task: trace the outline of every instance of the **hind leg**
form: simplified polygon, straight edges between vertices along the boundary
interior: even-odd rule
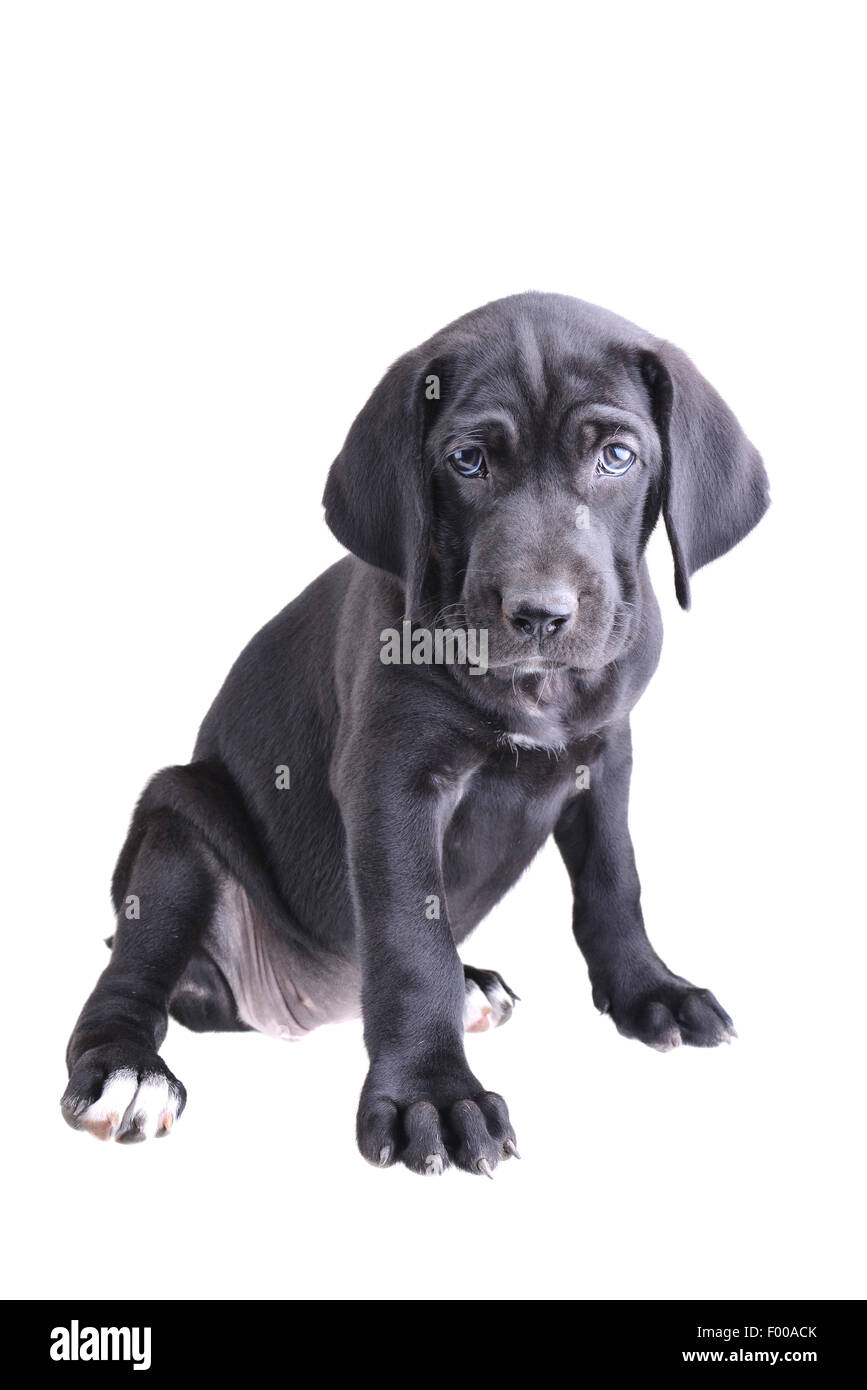
[[[157,1054],[166,1032],[169,1002],[210,920],[216,895],[214,860],[191,824],[168,809],[150,813],[130,833],[138,838],[126,879],[117,896],[119,910],[111,960],[86,1003],[66,1049],[69,1081],[60,1104],[69,1124],[104,1139],[132,1142],[167,1134],[185,1106],[186,1092]]]

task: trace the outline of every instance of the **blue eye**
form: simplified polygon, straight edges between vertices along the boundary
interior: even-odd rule
[[[600,474],[607,474],[611,476],[621,476],[628,472],[636,460],[637,455],[625,445],[609,444],[603,450],[597,462],[596,472]]]
[[[446,462],[462,477],[487,476],[487,470],[483,452],[478,447],[469,447],[457,450],[448,456]]]

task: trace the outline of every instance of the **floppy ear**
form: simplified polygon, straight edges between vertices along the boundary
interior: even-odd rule
[[[405,616],[412,616],[418,607],[430,550],[430,491],[424,455],[425,429],[439,401],[442,384],[440,364],[427,361],[417,349],[401,357],[391,367],[352,424],[346,440],[329,473],[323,498],[326,522],[339,541],[360,558],[401,578],[406,587]]]
[[[690,608],[690,577],[694,572],[734,547],[758,523],[769,505],[768,479],[760,456],[744,434],[730,409],[682,351],[667,343],[660,343],[655,350],[644,354],[642,369],[653,399],[657,427],[662,443],[665,473],[662,491],[662,509],[674,559],[676,596],[684,609]]]

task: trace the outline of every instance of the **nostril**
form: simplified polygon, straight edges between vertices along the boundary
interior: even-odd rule
[[[526,595],[516,599],[509,595],[504,596],[503,603],[504,616],[516,630],[526,636],[535,637],[539,639],[555,636],[569,625],[577,609],[577,596],[560,594],[554,595],[541,594],[532,596]]]

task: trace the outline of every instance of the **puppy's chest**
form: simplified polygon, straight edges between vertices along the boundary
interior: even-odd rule
[[[542,750],[500,740],[492,756],[472,771],[464,774],[454,786],[446,808],[447,820],[443,841],[444,869],[453,886],[468,889],[475,883],[490,883],[503,873],[510,881],[517,877],[550,834],[576,783],[576,749]]]

